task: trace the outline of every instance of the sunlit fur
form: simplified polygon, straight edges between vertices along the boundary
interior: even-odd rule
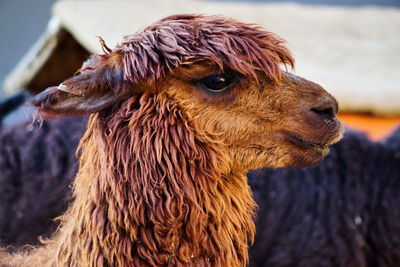
[[[62,217],[60,229],[41,247],[27,250],[15,255],[0,253],[0,266],[244,266],[248,261],[248,246],[253,240],[255,230],[253,220],[255,206],[245,175],[249,168],[315,164],[325,154],[313,149],[298,149],[287,140],[286,131],[296,132],[307,142],[322,142],[330,144],[340,139],[340,124],[333,119],[326,123],[317,115],[307,116],[314,104],[325,98],[335,103],[331,96],[315,84],[280,71],[280,64],[293,65],[293,59],[281,39],[257,26],[242,23],[219,16],[178,15],[164,19],[136,34],[127,37],[112,50],[102,42],[105,54],[92,56],[75,76],[37,96],[32,102],[43,117],[59,117],[69,115],[92,114],[85,134],[80,143],[80,168],[74,183],[74,201]],[[238,79],[230,89],[216,95],[198,87],[198,81],[205,76],[232,70]]]

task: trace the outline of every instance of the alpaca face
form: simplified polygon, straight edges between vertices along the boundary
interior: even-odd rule
[[[210,62],[186,66],[176,71],[159,86],[185,110],[197,131],[218,136],[226,146],[227,151],[234,160],[235,165],[245,168],[278,167],[291,165],[302,166],[313,165],[323,158],[329,151],[328,146],[340,140],[343,133],[343,127],[335,116],[338,110],[337,101],[319,85],[288,73],[283,74],[281,84],[275,86],[268,77],[259,72],[257,79],[246,77],[234,72],[221,70]]]

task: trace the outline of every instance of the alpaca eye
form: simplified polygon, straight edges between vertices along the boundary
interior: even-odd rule
[[[216,93],[221,92],[231,87],[233,83],[234,79],[233,74],[224,73],[220,74],[208,76],[204,78],[199,81],[200,87],[208,91]]]

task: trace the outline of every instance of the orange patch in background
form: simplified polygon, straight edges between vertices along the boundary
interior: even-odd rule
[[[366,133],[371,140],[377,141],[388,136],[396,127],[396,126],[400,125],[400,116],[390,117],[381,117],[372,115],[362,114],[356,114],[342,113],[338,115],[339,120],[341,120],[344,125],[350,128],[358,130]]]

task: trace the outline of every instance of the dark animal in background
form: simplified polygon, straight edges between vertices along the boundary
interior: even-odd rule
[[[78,169],[78,164],[75,153],[79,140],[82,136],[87,123],[87,117],[79,118],[64,118],[57,121],[44,121],[42,127],[31,122],[20,123],[11,127],[4,127],[0,132],[0,242],[4,245],[20,246],[24,244],[37,244],[39,235],[45,235],[55,230],[56,224],[53,219],[63,213],[71,199],[71,191],[70,184]]]
[[[389,267],[400,266],[400,126],[383,143],[374,143],[358,132],[347,130],[342,141],[333,146],[329,155],[317,166],[303,170],[295,168],[287,168],[274,170],[268,169],[253,172],[248,175],[255,199],[260,207],[256,219],[256,237],[254,245],[250,251],[251,266],[302,267],[316,266],[321,267],[354,267]]]

